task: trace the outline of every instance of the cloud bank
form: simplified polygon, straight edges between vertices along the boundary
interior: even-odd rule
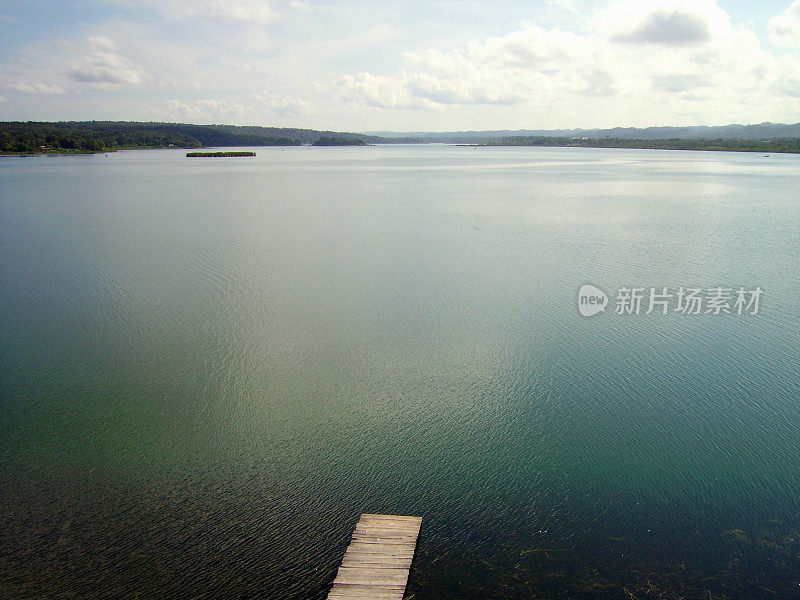
[[[800,47],[800,0],[794,0],[790,6],[783,14],[776,16],[769,20],[768,25],[772,42],[778,45],[793,47]]]
[[[115,0],[84,24],[61,28],[58,38],[26,32],[24,42],[4,42],[1,34],[36,23],[21,12],[0,23],[0,117],[10,119],[86,118],[143,119],[296,126],[352,130],[540,128],[710,124],[797,120],[800,102],[800,0],[795,0],[779,14],[761,11],[762,34],[740,13],[728,13],[713,0],[554,0],[529,6],[524,14],[477,3],[461,5],[461,13],[445,11],[439,3],[408,4],[391,0],[373,4],[286,0]]]
[[[786,97],[796,98],[800,89],[796,87],[798,75],[796,60],[777,57],[763,47],[753,31],[732,25],[729,16],[712,0],[657,0],[645,3],[625,1],[612,3],[588,16],[586,29],[578,33],[529,25],[503,36],[487,38],[446,52],[436,49],[404,54],[403,68],[396,74],[362,72],[345,75],[337,82],[344,97],[368,107],[390,109],[449,109],[461,107],[503,105],[551,113],[567,107],[604,107],[595,113],[612,109],[616,122],[631,122],[630,114],[638,114],[635,125],[663,122],[665,118],[674,121],[716,123],[760,118],[752,103],[760,103],[765,117]],[[800,0],[796,0],[791,10],[769,25],[784,36],[793,31],[795,11],[800,16]],[[791,120],[790,109],[780,110]]]

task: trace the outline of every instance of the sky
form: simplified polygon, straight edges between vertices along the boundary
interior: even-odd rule
[[[0,0],[0,120],[129,120],[301,127],[347,131],[432,131],[583,128],[623,126],[747,124],[765,122],[800,123],[800,0],[555,0],[527,1],[383,0],[377,1],[271,0]]]

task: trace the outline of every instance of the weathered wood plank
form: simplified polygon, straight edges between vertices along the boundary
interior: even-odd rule
[[[393,598],[402,599],[404,592],[404,586],[386,586],[382,589],[377,589],[374,585],[340,584],[334,589],[332,589],[328,596],[329,600],[349,600],[355,598],[382,598],[391,599]]]
[[[363,514],[356,526],[349,545],[328,596],[328,600],[402,600],[414,554],[421,524],[421,517],[389,515]]]
[[[408,579],[408,573],[406,569],[397,570],[391,569],[369,569],[363,567],[351,569],[345,568],[340,568],[333,585],[340,583],[379,585],[405,586]],[[393,574],[392,571],[401,571]]]
[[[404,593],[404,588],[388,589],[377,591],[374,586],[341,586],[345,591],[331,591],[328,597],[329,600],[402,600]]]
[[[386,557],[372,555],[360,556],[344,556],[341,567],[357,565],[382,565],[393,568],[408,568],[413,560],[410,558],[398,556],[390,557]]]
[[[374,554],[395,555],[406,556],[414,550],[415,544],[399,544],[383,543],[361,542],[354,542],[353,553],[366,554]]]
[[[378,520],[409,521],[419,523],[421,523],[422,517],[412,516],[396,515],[392,515],[369,513],[363,513],[360,518],[362,520]]]
[[[356,537],[374,537],[407,538],[411,538],[416,539],[417,536],[415,531],[396,529],[386,529],[370,528],[368,529],[361,529],[354,531],[353,536]]]

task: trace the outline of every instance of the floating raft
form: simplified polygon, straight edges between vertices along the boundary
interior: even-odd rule
[[[402,600],[415,550],[422,519],[421,517],[369,514],[362,514],[353,533],[350,545],[346,551],[332,588],[328,595],[328,600]]]

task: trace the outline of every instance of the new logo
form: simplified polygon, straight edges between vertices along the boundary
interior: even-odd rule
[[[581,287],[578,294],[578,305],[580,313],[585,317],[589,317],[604,311],[608,303],[608,297],[604,291],[592,285],[586,284]]]

